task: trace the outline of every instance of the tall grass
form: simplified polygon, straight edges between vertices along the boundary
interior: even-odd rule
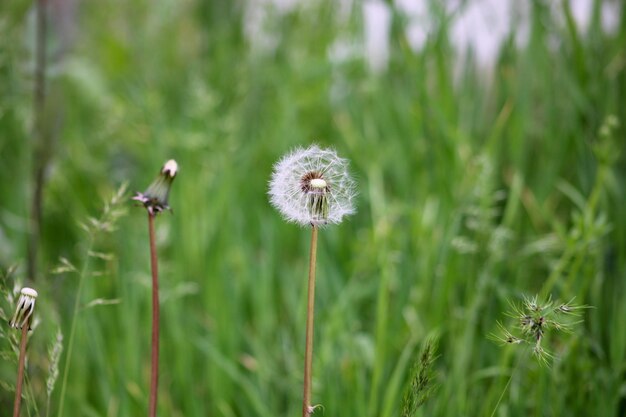
[[[161,283],[161,357],[168,359],[160,374],[159,414],[173,416],[291,416],[299,414],[306,288],[292,273],[306,270],[308,237],[281,221],[266,200],[266,183],[273,161],[294,146],[313,142],[333,146],[351,162],[360,186],[359,214],[320,235],[315,362],[313,393],[328,415],[397,416],[419,347],[430,335],[438,335],[438,356],[432,365],[438,389],[415,415],[489,415],[498,403],[497,415],[623,415],[626,404],[622,390],[626,350],[626,226],[623,214],[626,166],[624,162],[626,13],[623,8],[617,33],[603,33],[596,13],[586,31],[567,19],[567,1],[555,9],[540,1],[531,3],[529,44],[517,49],[513,37],[503,45],[497,62],[489,73],[476,64],[471,52],[464,58],[456,57],[450,42],[450,20],[435,13],[425,49],[415,54],[407,45],[400,15],[393,15],[389,69],[373,76],[359,56],[331,63],[327,52],[335,40],[360,37],[362,14],[357,7],[342,24],[332,2],[301,7],[267,23],[278,35],[275,51],[252,51],[242,31],[242,2],[151,2],[114,0],[80,5],[74,51],[51,69],[51,87],[66,106],[44,194],[40,271],[49,271],[61,256],[78,265],[86,246],[77,221],[100,211],[102,198],[127,179],[139,190],[165,158],[174,157],[186,171],[171,194],[172,215],[162,215],[157,235],[163,279]],[[93,260],[100,275],[83,282],[70,372],[64,396],[65,409],[82,416],[137,416],[146,410],[150,317],[145,226],[133,216],[120,217],[118,230],[102,239],[96,251],[116,254],[115,258]],[[4,267],[19,261],[22,278],[26,251],[31,144],[29,137],[30,87],[27,5],[3,1],[0,43],[0,259]],[[558,298],[592,306],[573,335],[548,342],[557,359],[549,369],[525,360],[510,380],[522,353],[500,347],[487,339],[511,301],[544,291]],[[38,277],[40,332],[29,347],[31,389],[42,410],[46,399],[47,347],[53,342],[58,322],[64,335],[69,336],[78,279],[46,273]],[[594,150],[607,115],[614,115],[621,124],[610,136],[615,160],[603,165]],[[9,383],[0,387],[0,410],[8,409],[14,396]],[[0,381],[14,381],[14,365],[1,359]],[[96,299],[121,300],[118,304],[84,308]],[[0,339],[0,352],[9,352],[8,341]],[[60,403],[60,390],[54,390],[51,403]]]

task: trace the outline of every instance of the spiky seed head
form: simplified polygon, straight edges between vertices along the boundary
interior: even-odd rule
[[[10,327],[21,329],[24,325],[29,325],[29,321],[33,313],[35,305],[35,301],[38,295],[37,291],[28,287],[24,287],[21,291],[16,310],[12,318],[9,322]]]
[[[141,193],[137,192],[133,199],[133,200],[141,202],[151,215],[155,215],[165,210],[169,210],[170,208],[168,202],[171,185],[178,172],[178,165],[176,161],[171,159],[165,163],[160,172],[158,177],[152,182],[145,192]]]
[[[320,226],[340,223],[345,216],[355,213],[354,200],[356,194],[355,185],[348,171],[348,161],[338,156],[334,150],[321,148],[315,145],[305,148],[297,148],[275,164],[273,173],[270,183],[269,192],[271,204],[277,208],[287,221],[303,225]]]
[[[521,337],[516,337],[505,328],[501,323],[497,323],[501,334],[491,334],[490,338],[502,344],[517,344],[524,343],[533,345],[533,354],[543,364],[547,364],[554,356],[542,347],[545,335],[551,331],[561,331],[571,333],[573,326],[582,322],[582,320],[576,321],[567,320],[567,316],[578,316],[581,309],[590,308],[590,306],[573,304],[573,299],[565,303],[560,303],[549,297],[543,302],[539,302],[537,296],[533,297],[525,297],[521,305],[510,303],[513,311],[506,314],[518,320],[518,328],[521,332]]]

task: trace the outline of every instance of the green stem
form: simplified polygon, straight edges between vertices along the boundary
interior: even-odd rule
[[[549,276],[546,280],[540,292],[540,299],[547,299],[547,298],[556,284],[562,273],[565,269],[569,262],[571,257],[575,254],[572,246],[568,246],[565,251],[560,257],[556,266],[552,271]]]
[[[316,264],[317,242],[318,228],[313,225],[312,230],[310,250],[310,257],[308,283],[308,296],[307,309],[306,332],[305,364],[304,369],[304,381],[303,406],[302,413],[303,417],[309,417],[311,413],[312,409],[310,404],[311,400],[311,387],[312,365],[313,339],[314,334],[313,330],[314,314],[314,304],[315,284]]]
[[[597,206],[599,202],[604,187],[603,187],[607,173],[607,168],[603,165],[599,165],[593,188],[584,208],[582,215],[589,219],[593,222],[595,219]],[[569,245],[559,260],[557,265],[543,285],[540,295],[543,299],[547,298],[550,293],[570,261],[576,254],[576,246],[572,244]],[[578,270],[583,259],[579,257],[578,265],[570,273],[570,283],[575,274]],[[584,240],[584,237],[579,238]]]
[[[83,267],[79,277],[79,281],[74,304],[72,316],[72,321],[64,369],[63,380],[61,390],[58,417],[62,417],[63,414],[68,376],[73,350],[78,314],[80,303],[81,295],[85,277],[89,267],[90,254],[93,246],[94,241],[93,236],[90,236],[86,257]]]
[[[45,93],[46,53],[46,24],[47,20],[46,11],[46,0],[36,0],[36,17],[35,74],[33,97],[33,191],[30,203],[30,229],[27,244],[27,268],[28,276],[36,280],[38,250],[41,228],[43,190],[45,181],[45,172],[47,167],[49,150],[49,140],[44,127],[44,114],[46,97]]]
[[[24,380],[26,391],[27,399],[30,399],[29,406],[28,408],[27,406],[27,412],[30,417],[31,413],[30,409],[32,408],[33,409],[34,415],[39,416],[39,409],[38,409],[36,401],[34,401],[35,396],[32,388],[32,384],[27,373],[25,373],[24,376]]]
[[[376,329],[375,333],[376,337],[374,367],[371,385],[371,391],[369,405],[370,416],[378,415],[379,401],[379,388],[383,375],[385,365],[386,349],[386,344],[388,343],[387,334],[389,303],[389,282],[391,275],[388,262],[388,258],[386,254],[382,264],[377,301],[376,318]],[[382,250],[387,254],[386,248]]]
[[[519,358],[515,367],[511,372],[510,376],[494,408],[492,413],[491,413],[490,417],[493,417],[495,414],[504,396],[507,391],[512,379],[520,365],[522,361]],[[524,349],[524,353],[522,354],[526,354],[527,349]]]
[[[29,321],[22,326],[22,330],[20,344],[20,349],[18,367],[18,372],[14,405],[13,417],[19,417],[21,404],[22,392],[22,387],[24,372],[24,368],[26,352],[26,344],[27,340],[28,330],[30,326],[30,319]]]

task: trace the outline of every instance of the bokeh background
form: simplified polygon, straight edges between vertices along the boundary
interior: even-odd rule
[[[402,398],[425,340],[438,339],[433,371],[437,389],[415,416],[626,416],[626,219],[625,215],[626,9],[619,0],[507,1],[195,0],[13,1],[0,2],[0,263],[2,267],[2,318],[9,320],[20,285],[37,287],[36,325],[29,342],[28,377],[23,416],[57,416],[63,400],[65,416],[134,416],[146,414],[149,384],[150,278],[146,214],[130,202],[130,191],[141,191],[153,180],[164,161],[174,157],[181,167],[169,200],[174,212],[157,217],[161,279],[161,372],[159,406],[161,416],[292,416],[300,414],[309,231],[284,222],[270,205],[266,194],[273,163],[293,147],[313,143],[332,147],[349,160],[359,188],[358,214],[320,233],[315,333],[313,403],[324,405],[314,415],[377,417],[401,416]],[[570,334],[546,334],[546,346],[556,358],[542,366],[526,347],[495,344],[487,335],[498,332],[497,323],[516,325],[506,314],[512,304],[534,295],[589,305]],[[8,415],[14,396],[17,333],[3,324],[0,328],[0,415]],[[129,189],[116,206],[106,203],[124,183]],[[75,318],[75,335],[67,373],[69,335]],[[42,27],[36,10],[46,6],[46,24]]]

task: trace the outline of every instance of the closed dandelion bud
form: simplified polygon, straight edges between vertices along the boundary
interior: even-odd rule
[[[21,329],[24,325],[29,325],[29,321],[33,313],[35,305],[35,301],[38,295],[37,291],[31,288],[25,287],[21,291],[16,310],[14,315],[9,323],[10,327]]]
[[[320,226],[340,223],[344,216],[355,213],[353,200],[356,195],[354,183],[348,171],[348,160],[339,157],[334,150],[324,149],[314,145],[306,149],[298,148],[283,158],[275,164],[269,191],[270,199],[273,206],[278,209],[287,221],[303,225]]]
[[[149,186],[144,193],[137,193],[133,200],[141,202],[151,215],[155,215],[165,210],[169,210],[168,199],[171,185],[178,172],[178,166],[175,160],[171,159],[166,162],[162,168],[159,175]]]

